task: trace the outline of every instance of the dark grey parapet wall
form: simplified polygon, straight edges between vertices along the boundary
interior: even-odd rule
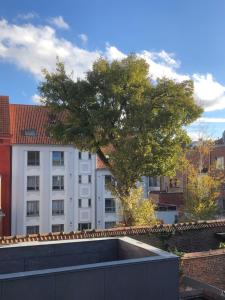
[[[150,246],[128,238],[122,238],[120,239],[111,239],[82,241],[45,243],[41,248],[33,246],[33,251],[40,254],[39,260],[42,260],[43,250],[46,254],[47,246],[55,247],[61,246],[61,260],[71,252],[71,245],[75,245],[79,248],[83,246],[84,253],[86,252],[86,264],[80,265],[63,267],[57,268],[40,270],[38,264],[32,271],[4,274],[0,275],[0,299],[3,300],[46,300],[132,300],[178,300],[178,258],[175,256]],[[99,262],[102,252],[105,256],[105,250],[98,252],[101,248],[101,243],[104,249],[110,249],[108,258],[103,262]],[[16,255],[16,248],[20,251],[20,248],[30,248],[30,244],[19,247],[3,247],[8,249],[10,254],[13,249],[14,260]],[[93,249],[92,263],[91,264],[88,257],[91,253],[91,249]],[[76,256],[81,252],[77,250]],[[84,250],[87,246],[88,251]],[[68,258],[64,261],[68,262]],[[83,258],[81,262],[85,262]]]

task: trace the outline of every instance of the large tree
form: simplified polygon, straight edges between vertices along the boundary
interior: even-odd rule
[[[79,149],[96,153],[110,171],[115,179],[114,191],[121,200],[130,194],[131,189],[136,188],[136,183],[142,176],[165,175],[174,170],[178,162],[177,157],[182,147],[189,141],[183,126],[190,124],[200,116],[202,110],[193,100],[193,81],[176,82],[165,78],[154,82],[149,77],[149,66],[145,60],[132,55],[122,60],[110,62],[102,58],[94,63],[91,71],[87,72],[85,79],[73,80],[71,76],[66,73],[63,63],[58,63],[55,72],[51,73],[44,71],[45,79],[38,87],[44,103],[50,110],[52,121],[49,125],[49,129],[53,137],[65,143],[72,143]]]

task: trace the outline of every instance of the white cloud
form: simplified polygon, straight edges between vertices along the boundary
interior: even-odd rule
[[[207,111],[212,111],[225,108],[225,86],[224,86],[219,83],[213,78],[212,74],[208,74],[204,75],[194,74],[193,77],[195,89],[195,97],[197,102],[201,105],[202,105],[206,112]]]
[[[109,61],[116,60],[120,60],[126,57],[128,55],[126,55],[120,51],[115,47],[114,46],[110,46],[108,43],[106,46],[105,56]]]
[[[36,104],[41,104],[41,101],[42,99],[39,95],[35,94],[31,97],[32,99],[32,101]]]
[[[17,67],[30,72],[37,78],[41,78],[42,74],[41,69],[46,68],[50,71],[55,70],[56,57],[65,62],[67,71],[73,72],[73,79],[84,77],[85,72],[89,70],[95,60],[101,56],[105,57],[111,61],[115,59],[119,60],[124,58],[128,55],[120,51],[117,47],[107,44],[104,51],[94,50],[96,51],[89,51],[80,47],[66,39],[59,37],[55,29],[50,26],[37,26],[30,24],[15,25],[7,22],[4,18],[0,22],[0,59],[15,64]],[[178,82],[189,79],[193,79],[194,83],[196,102],[200,104],[207,111],[213,111],[225,108],[225,86],[220,83],[210,74],[182,74],[179,70],[180,62],[175,59],[174,55],[165,51],[157,52],[152,52],[144,50],[136,54],[145,59],[149,64],[149,74],[154,81],[158,78],[167,77]],[[59,20],[53,25],[69,28],[61,16],[51,20]],[[83,42],[87,41],[86,35],[82,34]]]
[[[86,34],[82,33],[78,35],[81,41],[84,45],[88,42],[88,36]]]
[[[65,29],[69,29],[69,25],[65,22],[62,16],[58,16],[58,17],[51,18],[49,19],[49,23],[59,28]]]
[[[145,59],[148,63],[150,67],[149,75],[150,75],[153,80],[155,80],[158,78],[166,77],[175,80],[179,82],[190,79],[190,76],[185,74],[179,74],[176,69],[178,68],[179,64],[179,63],[174,60],[171,54],[167,53],[164,51],[159,52],[159,53],[147,51],[143,51],[143,52],[137,54],[141,57]]]
[[[18,14],[16,17],[16,19],[26,20],[30,20],[38,17],[38,14],[35,12],[28,12],[30,13]]]
[[[202,117],[198,119],[194,122],[197,123],[225,123],[225,118],[212,118],[214,117],[210,118],[206,117]]]
[[[41,79],[42,73],[41,69],[46,68],[51,71],[55,70],[56,57],[65,62],[66,67],[68,72],[73,72],[74,79],[75,78],[84,76],[84,72],[90,69],[93,63],[100,55],[100,51],[88,51],[78,47],[67,40],[57,37],[55,30],[51,27],[47,26],[36,26],[29,24],[18,25],[10,24],[5,20],[0,20],[0,59],[10,62],[16,65],[17,67],[30,72],[37,78]]]

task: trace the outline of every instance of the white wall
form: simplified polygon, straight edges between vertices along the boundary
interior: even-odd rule
[[[12,150],[12,234],[26,234],[26,226],[31,225],[40,225],[40,233],[50,232],[53,224],[64,224],[64,231],[78,230],[78,222],[91,223],[93,229],[95,226],[95,165],[96,157],[94,154],[89,160],[87,152],[82,152],[82,160],[78,159],[78,150],[71,146],[31,145],[13,145]],[[26,202],[29,200],[40,200],[40,217],[26,217]],[[36,175],[40,176],[40,191],[27,191],[27,176]],[[57,200],[64,199],[64,216],[52,216],[52,200]],[[27,166],[27,151],[40,151],[40,166]],[[52,191],[52,175],[64,175],[64,191]],[[64,166],[52,166],[52,151],[64,151]],[[89,197],[93,200],[91,208],[87,207],[78,208],[78,198],[83,199],[83,203],[87,203]],[[82,184],[78,184],[78,175],[82,175]],[[88,183],[88,175],[92,175],[92,183]]]
[[[178,215],[178,211],[156,211],[156,217],[158,220],[162,220],[165,224],[171,224],[175,223],[175,216]]]
[[[105,227],[105,222],[118,222],[121,218],[120,211],[120,207],[118,202],[116,199],[116,213],[105,213],[105,198],[114,198],[110,191],[105,188],[105,176],[111,174],[108,170],[104,169],[100,169],[96,171],[96,228],[99,229],[104,229]]]

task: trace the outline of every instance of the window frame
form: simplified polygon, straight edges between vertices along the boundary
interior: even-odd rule
[[[28,192],[33,191],[38,192],[36,191],[40,191],[40,180],[38,175],[31,175],[27,176],[27,190]],[[30,178],[30,181],[33,176],[35,182],[34,183],[34,188],[29,187],[28,184]]]
[[[30,151],[31,150],[27,151],[27,166],[40,166],[40,151],[34,151],[32,150]],[[32,155],[30,154],[34,154],[34,158],[33,159],[29,159],[29,155]]]
[[[52,191],[64,191],[65,184],[64,181],[64,175],[53,175],[52,178]],[[54,184],[54,178],[59,178],[57,179],[61,182],[57,182],[60,184]]]
[[[64,204],[64,200],[62,199],[53,199],[52,202],[52,216],[64,216],[65,210]],[[55,208],[53,203],[57,203],[55,202],[62,203],[62,205],[55,205],[59,207]],[[63,207],[60,207],[61,206]]]
[[[105,198],[105,213],[116,213],[116,202],[115,198]],[[115,204],[108,206],[106,204],[106,202],[109,201],[109,200],[113,202]]]
[[[39,217],[40,213],[40,201],[38,200],[30,200],[26,202],[26,216],[29,217]],[[32,203],[35,207],[35,203],[37,207],[36,207],[34,211],[36,211],[36,213],[29,213],[28,210],[29,206],[32,206]],[[29,210],[31,210],[30,208]]]
[[[83,223],[78,223],[78,231],[91,230],[92,228],[92,224],[89,222],[85,222]],[[87,228],[80,228],[84,225],[87,225]]]
[[[29,235],[35,234],[39,234],[40,230],[40,226],[38,225],[29,225],[27,226],[26,227],[26,234]],[[36,229],[38,230],[33,230],[37,232],[30,232],[29,234],[28,229],[28,228],[31,229],[31,228]]]
[[[52,151],[52,166],[64,166],[64,151]],[[54,154],[57,155],[55,154],[59,154],[60,158],[59,156],[59,160],[54,159]]]
[[[52,224],[51,229],[51,231],[55,233],[58,232],[64,232],[64,224]],[[54,227],[58,227],[57,226],[62,228],[59,230],[53,230]]]

